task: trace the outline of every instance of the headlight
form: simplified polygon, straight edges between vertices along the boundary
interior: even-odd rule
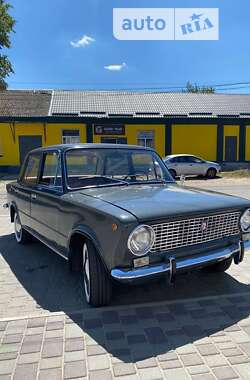
[[[247,209],[243,214],[241,217],[240,222],[242,231],[244,232],[245,230],[245,232],[249,229],[250,225],[250,209]]]
[[[131,233],[128,239],[128,247],[131,252],[135,255],[137,256],[141,256],[147,253],[152,247],[154,243],[155,239],[155,234],[153,228],[147,225],[143,225],[136,227]]]

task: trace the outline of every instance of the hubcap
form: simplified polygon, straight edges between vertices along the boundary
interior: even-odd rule
[[[211,168],[209,171],[209,177],[214,177],[214,172]]]
[[[15,235],[17,242],[20,242],[22,237],[22,228],[20,220],[18,215],[16,213],[15,216],[14,225]]]
[[[89,304],[90,301],[90,274],[89,261],[89,257],[88,250],[86,242],[83,247],[83,273],[84,283],[85,293],[86,299]]]

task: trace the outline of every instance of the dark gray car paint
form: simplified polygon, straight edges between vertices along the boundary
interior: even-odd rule
[[[7,185],[8,198],[10,205],[15,205],[19,212],[22,224],[31,232],[56,251],[66,257],[70,254],[70,240],[74,232],[80,232],[92,240],[105,265],[109,271],[116,267],[132,267],[134,257],[127,248],[128,237],[132,230],[140,223],[149,223],[158,220],[181,218],[191,215],[204,215],[221,211],[239,210],[243,212],[246,208],[250,207],[250,202],[243,199],[217,193],[194,189],[189,189],[173,184],[147,184],[83,189],[75,191],[68,191],[65,186],[65,177],[62,192],[53,192],[48,189],[37,186],[25,187],[19,181]],[[207,250],[211,244],[202,244],[202,246],[192,246],[184,250],[179,250],[175,255],[191,255],[199,251]],[[62,154],[62,160],[64,160],[64,152],[68,149],[84,149],[82,144],[75,146],[58,146],[35,150],[38,152],[44,152],[58,149]],[[168,253],[160,255],[150,254],[150,261],[162,260],[170,254]],[[217,246],[224,246],[232,241],[232,237],[212,243]],[[33,218],[30,212],[32,208],[32,202],[38,202],[39,210]],[[37,200],[32,201],[30,196],[31,192],[37,194]],[[102,148],[106,146],[92,144],[91,147]],[[53,224],[49,221],[53,208]],[[111,224],[116,224],[118,228],[114,232]],[[36,223],[40,223],[40,234],[36,227]],[[24,208],[22,203],[25,199],[26,204]],[[120,149],[127,149],[123,145]],[[65,173],[63,169],[63,178]],[[119,149],[116,145],[115,149]]]
[[[124,186],[117,188],[101,188],[87,189],[80,191],[82,193],[113,204],[121,208],[121,210],[126,210],[133,214],[140,222],[151,221],[161,219],[178,217],[193,214],[203,214],[235,209],[240,209],[249,206],[249,201],[247,200],[215,192],[183,187],[176,184],[166,184],[148,185],[136,185]]]

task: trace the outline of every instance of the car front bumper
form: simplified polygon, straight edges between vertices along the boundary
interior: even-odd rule
[[[118,268],[112,269],[111,275],[116,281],[127,283],[131,283],[165,274],[169,276],[170,282],[172,282],[175,275],[179,272],[183,272],[203,267],[222,261],[231,257],[234,258],[236,264],[240,263],[243,260],[244,252],[250,251],[250,240],[236,244],[233,244],[227,247],[209,251],[205,253],[179,259],[173,256],[168,259],[168,261],[137,268],[128,269]]]

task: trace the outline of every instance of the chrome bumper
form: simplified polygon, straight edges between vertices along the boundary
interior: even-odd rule
[[[204,266],[224,260],[228,258],[241,255],[243,258],[243,253],[250,249],[250,241],[247,241],[243,243],[234,244],[228,247],[207,252],[207,253],[185,258],[179,259],[175,259],[172,255],[168,262],[164,262],[139,268],[128,269],[124,269],[116,268],[111,271],[111,276],[115,279],[121,282],[132,282],[137,280],[144,279],[155,276],[163,274],[170,274],[170,280],[171,282],[173,267],[174,262],[174,271],[186,271]]]

